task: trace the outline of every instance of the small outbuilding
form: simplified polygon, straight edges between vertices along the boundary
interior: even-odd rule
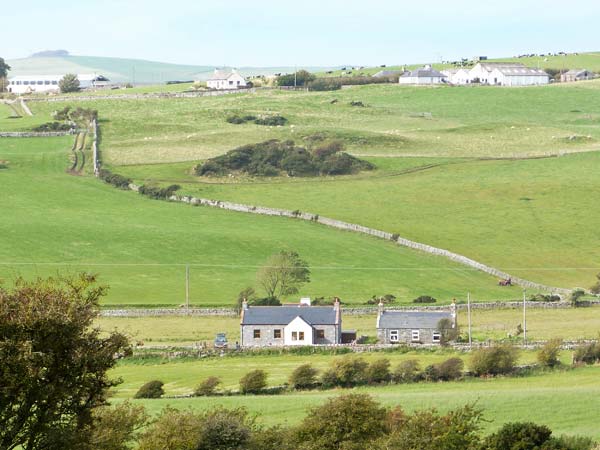
[[[211,89],[224,90],[230,90],[234,89],[245,88],[247,84],[244,78],[234,69],[229,70],[225,70],[215,69],[213,74],[207,81],[207,87]]]
[[[596,74],[586,69],[572,69],[562,74],[561,75],[561,82],[572,82],[586,80],[590,80],[595,78]]]
[[[298,304],[275,306],[250,306],[247,302],[243,302],[241,314],[241,347],[299,346],[328,345],[334,345],[342,343],[342,318],[340,302],[336,299],[335,303],[331,306],[311,306],[309,299],[304,299]]]
[[[385,311],[383,304],[380,304],[377,319],[377,330],[378,342],[386,344],[440,344],[442,341],[442,331],[440,328],[440,321],[446,319],[450,321],[452,328],[457,328],[456,310],[456,306],[453,302],[449,311]]]
[[[446,83],[446,76],[437,70],[433,69],[431,65],[426,65],[422,68],[407,72],[406,72],[399,77],[399,84],[422,85],[434,85]]]

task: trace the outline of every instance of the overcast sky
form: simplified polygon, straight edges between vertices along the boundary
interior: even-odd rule
[[[34,52],[49,49],[66,49],[73,54],[135,58],[194,65],[265,66],[302,66],[369,65],[431,62],[480,55],[498,57],[533,52],[583,51],[600,50],[597,28],[600,21],[600,0],[504,0],[491,2],[486,0],[405,1],[401,0],[303,0],[299,1],[143,0],[28,0],[2,9],[0,31],[0,56],[9,59],[25,57]]]

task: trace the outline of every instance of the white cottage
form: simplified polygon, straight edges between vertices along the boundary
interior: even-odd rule
[[[37,75],[17,76],[9,78],[7,88],[9,92],[17,94],[33,93],[35,92],[40,93],[59,92],[59,83],[65,74],[60,75]],[[79,80],[81,89],[102,88],[107,86],[110,80],[102,75],[90,74],[77,74],[77,79]]]
[[[518,86],[541,85],[549,83],[549,75],[541,69],[530,68],[520,63],[487,62],[476,64],[469,72],[470,83],[477,82],[482,84],[508,86]]]
[[[305,300],[298,304],[277,306],[250,306],[247,302],[243,303],[241,314],[241,347],[296,346],[333,345],[342,343],[342,319],[340,302],[336,301],[333,306],[310,306],[310,301]]]
[[[407,72],[400,76],[399,81],[400,84],[420,85],[429,85],[442,84],[446,82],[446,76],[432,68],[431,65],[425,65],[423,68]]]
[[[458,69],[450,69],[442,70],[441,73],[446,76],[447,81],[451,84],[459,85],[468,84],[470,81],[469,74],[469,70],[462,68]]]
[[[207,81],[207,87],[211,89],[223,90],[244,88],[247,85],[245,80],[235,69],[227,70],[223,70],[215,69],[214,73]]]

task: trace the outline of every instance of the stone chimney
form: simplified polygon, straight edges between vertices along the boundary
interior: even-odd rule
[[[379,328],[380,320],[384,312],[384,305],[382,300],[380,298],[380,301],[378,305],[378,311],[376,323],[376,327]]]
[[[242,311],[244,311],[248,310],[248,303],[246,298],[244,298],[242,304]]]

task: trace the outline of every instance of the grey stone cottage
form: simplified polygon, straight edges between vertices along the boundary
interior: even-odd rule
[[[457,328],[456,311],[456,304],[452,304],[449,311],[386,311],[380,302],[377,319],[377,334],[379,343],[392,344],[437,344],[441,343],[441,333],[437,326],[442,319],[450,319],[453,328]]]
[[[250,306],[247,302],[243,302],[241,314],[241,347],[248,347],[331,345],[342,343],[342,319],[340,303],[336,300],[333,306],[310,306],[310,299],[304,299],[298,304],[275,306]]]

